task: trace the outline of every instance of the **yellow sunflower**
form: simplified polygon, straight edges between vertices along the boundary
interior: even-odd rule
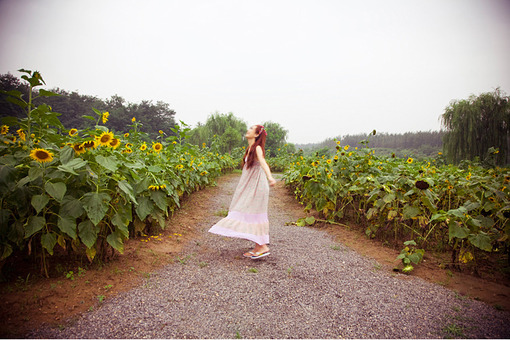
[[[154,151],[159,153],[162,149],[163,147],[161,143],[154,143],[152,147]]]
[[[99,144],[103,146],[110,146],[110,142],[114,139],[114,137],[113,133],[108,131],[109,132],[103,132],[98,139]]]
[[[96,147],[97,145],[95,140],[88,140],[90,141],[86,141],[81,144],[82,147],[86,149],[91,149]]]
[[[140,148],[141,151],[145,151],[147,148],[147,147],[146,143],[143,143]]]
[[[161,130],[159,130],[160,135],[161,134],[163,134],[165,133]]]
[[[181,164],[180,164],[176,166],[176,169],[183,169],[184,166]]]
[[[76,128],[72,128],[69,132],[69,136],[71,136],[71,137],[76,135],[78,131]]]
[[[344,148],[345,152],[346,151],[348,150],[350,146],[348,145],[347,144]]]
[[[407,159],[407,163],[411,164],[413,161],[414,160],[410,157]]]
[[[35,160],[39,162],[39,163],[50,162],[53,160],[53,155],[50,151],[40,148],[35,148],[37,149],[33,149],[30,153],[30,157]]]
[[[131,148],[127,148],[127,147],[121,152],[124,153],[132,153],[132,149]]]
[[[135,121],[136,123],[136,118],[134,116],[132,119],[133,124]]]
[[[124,136],[126,138],[130,137],[129,136],[129,133],[125,133]]]
[[[0,134],[4,134],[3,135],[7,134],[9,130],[9,126],[5,125],[2,125],[0,129]]]
[[[86,148],[83,146],[83,142],[82,144],[76,144],[72,145],[72,147],[76,154],[78,155],[86,152]]]
[[[202,171],[201,174],[201,176],[204,176],[208,174],[208,172],[206,171]]]
[[[26,141],[26,135],[22,129],[18,129],[17,132],[19,136],[22,141]]]
[[[109,112],[104,112],[102,115],[102,121],[104,125],[108,120],[109,114]]]
[[[115,149],[120,146],[120,140],[116,138],[113,138],[111,142],[110,141],[110,146],[114,148]]]

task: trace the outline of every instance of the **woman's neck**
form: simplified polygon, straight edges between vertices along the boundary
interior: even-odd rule
[[[248,145],[251,149],[251,146],[255,143],[255,139],[253,138],[249,138],[248,141]]]

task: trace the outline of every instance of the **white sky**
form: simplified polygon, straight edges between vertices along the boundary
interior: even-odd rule
[[[374,129],[380,132],[398,133],[441,129],[439,118],[452,99],[463,99],[499,88],[510,95],[510,0],[269,0],[223,0],[167,0],[0,0],[0,73],[20,74],[16,70],[20,68],[39,70],[49,88],[59,88],[105,99],[117,94],[134,104],[144,100],[165,101],[176,111],[176,119],[194,126],[216,111],[223,113],[232,112],[250,125],[269,120],[279,123],[289,131],[289,142],[310,143],[345,134],[368,133]]]

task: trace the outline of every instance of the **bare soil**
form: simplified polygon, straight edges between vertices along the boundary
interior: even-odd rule
[[[200,239],[200,222],[214,214],[221,215],[227,211],[219,211],[211,205],[217,195],[224,193],[223,183],[231,181],[240,174],[234,173],[223,176],[217,180],[218,185],[206,188],[193,194],[182,202],[182,208],[171,217],[165,230],[155,235],[133,239],[126,242],[124,254],[115,254],[114,258],[107,263],[100,265],[91,265],[84,259],[70,261],[64,256],[52,258],[52,277],[48,279],[42,277],[36,267],[29,263],[20,255],[14,257],[4,266],[11,280],[0,284],[0,295],[3,301],[0,308],[0,334],[1,338],[25,337],[27,333],[43,325],[63,326],[68,319],[98,307],[102,301],[140,285],[151,273],[167,264],[181,260],[180,255],[184,245]],[[440,284],[463,295],[483,301],[500,309],[510,311],[510,279],[503,273],[496,271],[484,271],[481,278],[466,273],[444,269],[443,263],[448,262],[443,255],[427,252],[423,263],[415,267],[410,275],[420,277],[431,282]],[[393,271],[399,262],[396,258],[400,251],[381,245],[380,241],[368,239],[361,228],[354,226],[346,227],[318,223],[316,227],[334,235],[337,241],[378,262],[383,270]],[[286,190],[276,190],[270,204],[277,204],[283,209],[299,210],[300,206]],[[283,188],[283,182],[278,182],[277,186]]]

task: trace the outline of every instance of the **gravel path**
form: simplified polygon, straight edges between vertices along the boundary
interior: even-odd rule
[[[221,190],[211,206],[211,217],[195,227],[205,235],[187,245],[183,254],[173,263],[154,273],[137,288],[104,302],[96,311],[86,313],[62,329],[44,328],[33,332],[29,337],[40,338],[440,338],[444,337],[479,338],[510,338],[510,315],[481,302],[464,298],[442,287],[415,277],[384,272],[374,260],[364,257],[343,245],[336,243],[325,231],[284,225],[304,214],[280,182],[271,191],[269,214],[271,226],[271,255],[258,261],[241,257],[243,252],[250,249],[251,243],[244,240],[227,238],[207,233],[208,228],[221,218],[213,213],[228,207],[239,176],[227,176],[218,180]]]

